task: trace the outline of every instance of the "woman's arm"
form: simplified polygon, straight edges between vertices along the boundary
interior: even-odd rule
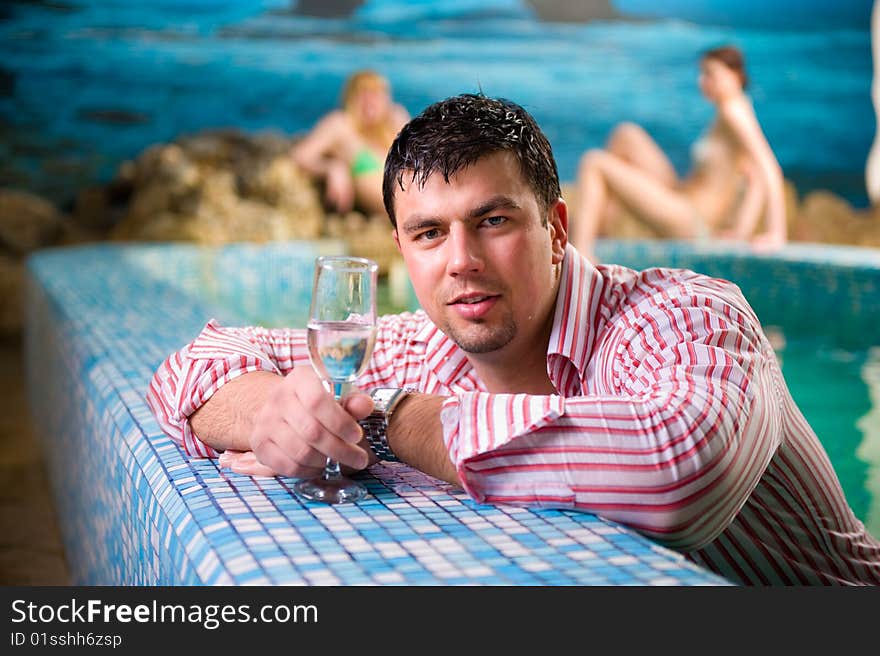
[[[294,145],[291,151],[291,155],[295,163],[312,175],[323,177],[326,175],[328,168],[333,159],[330,155],[334,149],[335,141],[338,139],[342,118],[337,110],[321,119],[307,135]]]
[[[746,240],[753,234],[763,212],[766,200],[766,189],[762,177],[753,165],[749,165],[744,169],[745,183],[745,188],[733,222],[729,230],[724,231],[718,237],[739,240]]]
[[[355,191],[348,161],[334,153],[337,141],[347,132],[344,115],[336,111],[323,118],[310,133],[294,146],[291,152],[291,156],[295,163],[312,176],[325,182],[325,196],[330,205],[343,212],[349,211],[354,203]]]
[[[411,118],[407,110],[402,105],[394,104],[392,111],[392,125],[395,136]]]
[[[719,110],[721,117],[736,136],[749,160],[754,163],[756,183],[759,179],[766,195],[766,218],[765,231],[752,239],[754,245],[769,248],[782,246],[787,241],[787,227],[782,170],[773,152],[762,131],[752,108],[744,99],[725,103]],[[747,215],[739,217],[743,221],[753,220]]]

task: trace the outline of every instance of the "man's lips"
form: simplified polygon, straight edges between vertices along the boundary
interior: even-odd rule
[[[487,314],[495,304],[500,297],[499,295],[473,292],[459,295],[447,304],[460,316],[467,319],[477,319],[481,318]]]
[[[486,293],[482,292],[469,292],[460,294],[447,303],[449,305],[460,303],[475,303],[493,296],[497,296],[497,294]]]

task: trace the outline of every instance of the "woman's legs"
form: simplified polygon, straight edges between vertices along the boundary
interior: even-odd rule
[[[635,123],[625,122],[618,125],[611,134],[606,147],[607,151],[634,165],[658,181],[670,187],[675,186],[678,182],[678,176],[671,162],[659,146],[644,129]]]
[[[590,155],[601,151],[590,151],[583,156],[579,171],[577,185],[578,206],[574,212],[573,239],[575,246],[585,254],[590,254],[595,237],[604,233],[620,214],[619,199],[613,191],[609,193],[598,165],[586,166],[587,162],[599,159],[599,155]],[[630,171],[637,173],[640,180],[649,179],[671,191],[678,185],[678,176],[673,166],[663,151],[645,130],[635,123],[623,122],[614,129],[608,139],[605,152],[630,167]]]
[[[696,236],[697,212],[687,196],[638,167],[616,155],[602,150],[590,150],[582,157],[578,174],[578,205],[572,226],[572,240],[576,248],[587,256],[592,256],[593,246],[595,238],[606,231],[603,222],[603,214],[609,199],[614,198],[645,221],[650,223],[671,237],[692,238]]]

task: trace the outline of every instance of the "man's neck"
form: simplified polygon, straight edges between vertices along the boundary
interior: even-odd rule
[[[550,380],[547,373],[546,358],[543,354],[539,361],[531,362],[517,362],[515,366],[509,367],[486,366],[485,362],[476,362],[473,358],[469,358],[477,376],[487,391],[494,393],[518,394],[519,393],[541,395],[556,394],[557,390]]]
[[[528,345],[516,352],[497,352],[486,354],[468,354],[467,357],[477,376],[487,391],[497,393],[553,394],[558,392],[550,380],[547,370],[546,352],[549,344],[549,329],[545,338]]]

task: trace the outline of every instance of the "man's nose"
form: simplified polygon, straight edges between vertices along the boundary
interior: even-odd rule
[[[447,240],[448,252],[447,270],[450,275],[455,276],[463,274],[474,273],[481,271],[483,267],[483,260],[477,237],[465,226],[454,226],[451,230]]]

